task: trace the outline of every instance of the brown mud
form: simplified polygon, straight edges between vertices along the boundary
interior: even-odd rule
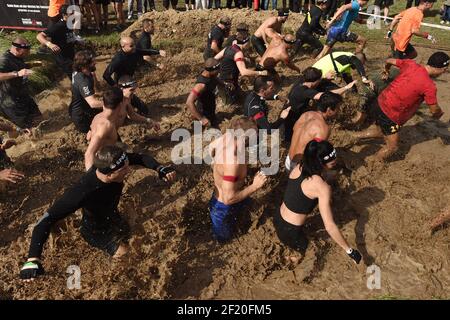
[[[124,260],[114,262],[105,254],[88,246],[79,234],[80,213],[66,220],[50,238],[43,255],[46,276],[26,285],[18,279],[18,272],[26,256],[33,225],[65,188],[79,178],[83,170],[83,155],[86,145],[84,136],[76,132],[67,115],[67,107],[70,100],[70,85],[66,79],[55,89],[41,93],[37,100],[48,121],[41,126],[42,138],[29,140],[20,137],[19,144],[8,151],[18,168],[26,173],[26,179],[0,193],[0,298],[5,299],[231,299],[364,299],[391,296],[402,298],[450,298],[450,228],[441,228],[431,235],[427,223],[450,203],[450,137],[448,126],[429,119],[427,109],[423,109],[401,129],[401,145],[399,153],[385,165],[372,162],[373,155],[380,147],[378,140],[350,146],[352,130],[348,126],[334,125],[331,140],[337,147],[343,170],[334,184],[333,208],[336,222],[351,245],[358,248],[364,256],[364,262],[358,268],[329,237],[317,212],[309,218],[306,228],[310,243],[305,255],[296,264],[285,258],[294,253],[279,243],[272,222],[272,216],[280,204],[286,180],[284,169],[270,180],[267,186],[255,195],[248,211],[244,212],[240,222],[240,236],[228,244],[220,246],[212,239],[207,208],[213,185],[211,168],[206,165],[178,165],[178,181],[169,186],[159,180],[153,171],[138,169],[128,177],[120,209],[132,227],[131,250]],[[155,20],[157,28],[155,39],[163,49],[168,48],[169,57],[158,60],[165,64],[165,70],[144,67],[139,76],[140,86],[137,94],[150,106],[152,118],[161,122],[161,130],[158,134],[134,123],[119,130],[124,142],[136,150],[149,151],[160,161],[169,162],[172,147],[177,143],[170,140],[172,130],[182,127],[191,128],[191,121],[184,109],[184,102],[201,67],[204,39],[210,27],[218,18],[218,12],[148,13]],[[450,111],[449,73],[437,80],[439,100],[445,112],[443,122],[448,124]],[[376,71],[389,52],[386,44],[379,44],[368,49],[369,67]],[[232,11],[233,22],[248,22],[252,31],[269,13],[259,13],[256,18],[251,11]],[[374,263],[381,268],[381,290],[368,290],[366,267]],[[78,265],[81,269],[81,290],[69,290],[66,285],[67,277],[66,270],[69,265]],[[281,93],[287,93],[298,75],[283,67],[278,67],[284,78]],[[282,106],[276,102],[271,104],[270,117],[275,120]],[[218,111],[221,118],[231,118],[232,112],[219,103]],[[302,18],[290,17],[286,27],[295,30]],[[312,64],[312,60],[302,57],[295,60],[302,69]],[[97,72],[100,78],[107,61],[101,57]],[[419,57],[428,57],[433,50],[419,48]],[[354,111],[354,103],[349,102],[344,110],[350,116]],[[126,33],[137,30],[138,26],[132,25]]]

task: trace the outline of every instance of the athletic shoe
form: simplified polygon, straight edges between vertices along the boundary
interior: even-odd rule
[[[130,20],[132,20],[133,16],[133,14],[131,11],[128,15],[127,19]]]

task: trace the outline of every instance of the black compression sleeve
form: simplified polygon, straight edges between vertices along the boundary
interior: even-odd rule
[[[151,156],[146,154],[128,153],[127,154],[130,166],[131,165],[139,165],[156,171],[157,169],[161,164],[155,159]]]

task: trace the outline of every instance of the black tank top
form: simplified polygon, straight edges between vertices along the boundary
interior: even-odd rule
[[[225,80],[232,80],[236,82],[237,82],[239,75],[239,70],[234,59],[235,54],[241,50],[237,45],[233,45],[225,49],[223,58],[220,67],[220,79]]]
[[[287,208],[295,213],[302,214],[307,214],[311,213],[318,203],[318,199],[311,199],[304,194],[301,188],[301,184],[306,178],[302,172],[298,178],[294,179],[288,179],[288,182],[284,196],[283,202]]]
[[[199,75],[197,78],[196,83],[200,83],[205,84],[205,89],[201,94],[198,99],[203,105],[211,105],[215,104],[215,92],[218,82],[216,78],[209,78],[202,75]]]

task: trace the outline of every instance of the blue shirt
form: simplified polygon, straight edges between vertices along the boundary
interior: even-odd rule
[[[351,4],[351,9],[346,11],[341,17],[341,19],[334,24],[333,27],[340,28],[343,32],[347,31],[351,24],[358,16],[360,8],[358,1],[354,0],[353,0]]]

